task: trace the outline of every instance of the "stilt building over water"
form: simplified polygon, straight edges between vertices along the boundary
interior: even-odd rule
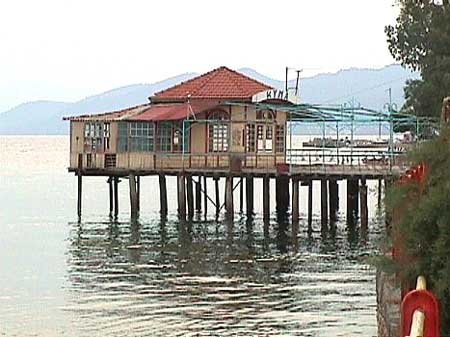
[[[178,210],[180,217],[192,216],[195,208],[199,211],[209,203],[214,205],[217,215],[224,207],[227,215],[232,217],[234,213],[233,191],[239,186],[240,208],[244,203],[244,186],[246,211],[249,216],[253,213],[254,178],[263,178],[263,215],[266,220],[269,216],[269,179],[276,179],[276,191],[277,213],[284,214],[291,206],[292,222],[299,222],[299,184],[309,185],[309,222],[311,218],[313,180],[321,181],[321,204],[323,225],[336,217],[339,195],[338,180],[347,180],[347,212],[349,220],[360,213],[362,225],[367,226],[367,179],[384,179],[402,171],[400,156],[395,153],[391,137],[389,150],[365,152],[351,148],[339,150],[339,146],[332,152],[324,146],[314,152],[310,149],[294,148],[292,138],[296,123],[308,123],[323,127],[323,137],[325,143],[325,126],[334,125],[339,142],[339,123],[352,123],[352,134],[356,115],[358,123],[379,121],[393,130],[393,117],[358,107],[329,107],[300,104],[296,88],[275,89],[224,66],[157,93],[149,98],[149,103],[113,112],[64,118],[70,121],[70,172],[74,172],[78,178],[78,215],[81,216],[82,176],[108,176],[111,214],[118,214],[118,184],[120,179],[129,178],[131,214],[135,218],[139,213],[140,176],[159,176],[161,214],[168,214],[166,175],[177,176]],[[218,180],[225,178],[225,201],[221,204]],[[215,193],[207,192],[206,179],[215,179]],[[292,181],[292,199],[288,188]]]

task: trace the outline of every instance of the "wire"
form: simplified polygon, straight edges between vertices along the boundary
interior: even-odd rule
[[[351,93],[344,96],[342,96],[325,101],[324,103],[329,103],[336,102],[344,98],[352,97],[352,96],[381,87],[385,85],[393,83],[401,80],[405,80],[411,78],[408,76],[403,76],[403,77],[384,82],[371,87],[365,88]]]

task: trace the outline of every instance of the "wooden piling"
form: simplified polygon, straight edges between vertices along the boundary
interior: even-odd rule
[[[194,213],[194,205],[193,186],[193,179],[191,175],[187,175],[186,178],[186,187],[187,199],[188,213],[188,217],[191,218],[193,217]]]
[[[239,185],[240,191],[239,189],[240,193],[239,195],[240,197],[240,211],[241,215],[243,213],[244,195],[244,181],[243,177],[240,177],[240,181]]]
[[[107,181],[107,182],[109,186],[109,211],[110,217],[113,213],[114,209],[114,200],[113,181],[113,177],[110,176]]]
[[[360,203],[361,209],[361,218],[360,216],[361,222],[361,230],[365,232],[367,231],[368,227],[368,213],[367,192],[367,187],[365,179],[361,179],[361,184],[359,188]]]
[[[290,201],[289,194],[289,177],[284,175],[276,177],[276,208],[278,216],[282,216],[286,215],[288,210]]]
[[[140,209],[140,190],[141,192],[140,183],[140,176],[138,176],[140,175],[136,176],[136,186],[137,202],[136,200],[137,206],[137,210],[139,213]]]
[[[358,179],[347,179],[347,222],[353,224],[358,216],[359,210],[359,194]]]
[[[354,210],[355,218],[358,218],[359,214],[359,183],[358,179],[353,179],[355,180],[352,180],[354,196],[353,198],[354,204]]]
[[[228,176],[226,177],[225,196],[225,200],[226,214],[229,219],[233,219],[234,215],[234,211],[233,192],[233,178],[232,176]]]
[[[138,208],[137,201],[138,203],[137,196],[136,181],[136,177],[134,173],[130,173],[129,176],[129,193],[130,197],[131,217],[135,219],[138,215]]]
[[[207,178],[205,174],[203,177],[203,188],[204,206],[204,214],[206,218],[208,206],[208,197],[207,190],[208,192],[207,185]]]
[[[247,216],[251,216],[253,215],[254,205],[254,179],[252,175],[248,175],[246,178],[246,210]]]
[[[78,179],[77,198],[77,213],[78,217],[81,217],[82,209],[82,176],[81,172],[78,172]]]
[[[329,180],[329,212],[330,220],[333,222],[337,220],[338,205],[339,201],[338,190],[338,184],[336,180]]]
[[[382,206],[381,205],[382,195],[382,179],[378,179],[378,207]]]
[[[185,220],[186,218],[186,193],[185,180],[185,176],[181,174],[177,176],[178,197],[178,214],[181,220]]]
[[[353,187],[352,183],[350,179],[347,179],[347,207],[346,211],[347,223],[349,223],[349,224],[354,222],[354,213],[353,209],[354,205],[353,198],[353,193],[352,189]]]
[[[118,191],[119,181],[120,183],[119,177],[115,176],[114,179],[114,217],[116,218],[118,217],[119,209],[119,204]]]
[[[328,187],[327,180],[322,178],[321,183],[321,222],[323,230],[327,225],[328,223]]]
[[[221,206],[220,201],[220,197],[219,180],[221,178],[217,177],[214,177],[215,187],[215,200],[216,212],[216,216],[217,218],[220,212],[220,208]]]
[[[270,177],[266,174],[263,178],[263,220],[267,222],[270,218]]]
[[[82,209],[82,177],[83,159],[83,155],[79,153],[78,157],[78,161],[77,180],[77,213],[79,219],[81,217]]]
[[[293,178],[292,181],[292,220],[293,224],[298,224],[299,218],[299,181],[297,178]]]
[[[313,207],[313,180],[310,180],[308,184],[308,229],[312,229],[312,225]]]
[[[162,216],[166,216],[168,212],[167,199],[167,195],[166,178],[164,174],[159,174],[159,179],[160,199],[160,213]]]
[[[201,176],[198,176],[198,180],[195,183],[195,208],[197,212],[201,212],[202,197],[201,194]]]

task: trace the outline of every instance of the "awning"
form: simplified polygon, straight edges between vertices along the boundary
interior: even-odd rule
[[[186,119],[187,118],[217,106],[217,102],[196,102],[194,103],[184,103],[156,104],[152,106],[148,109],[141,113],[136,115],[126,119],[128,120],[133,121],[169,121]]]

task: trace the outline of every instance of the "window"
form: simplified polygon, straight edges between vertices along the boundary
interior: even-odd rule
[[[149,122],[132,122],[128,123],[124,122],[119,122],[118,127],[118,152],[152,152],[154,149],[154,124]]]
[[[285,125],[281,124],[280,125],[276,125],[276,140],[275,149],[276,153],[284,153],[285,151]]]
[[[119,153],[127,152],[128,150],[128,130],[127,123],[125,122],[119,122],[118,125],[118,146],[117,144],[118,149],[117,149]]]
[[[152,152],[154,147],[153,148],[154,140],[154,124],[147,122],[130,122],[129,125],[129,151],[134,152]]]
[[[209,125],[209,152],[224,152],[228,151],[228,124],[219,122]]]
[[[169,122],[161,122],[158,127],[158,150],[164,152],[171,152],[172,150],[172,124]]]
[[[104,150],[105,152],[109,150],[110,146],[110,123],[104,123],[103,133],[104,145]]]
[[[84,139],[84,148],[85,152],[99,152],[104,151],[103,145],[104,137],[103,131],[105,127],[105,125],[110,123],[90,122],[85,122]],[[108,139],[108,147],[109,145],[109,137]],[[109,133],[109,128],[108,131]]]
[[[255,152],[256,149],[255,144],[256,143],[255,138],[255,124],[247,124],[245,130],[245,137],[246,143],[245,141],[246,147],[246,152]]]
[[[209,118],[208,130],[209,130],[208,136],[209,142],[209,152],[227,152],[229,144],[229,131],[228,114],[224,111],[217,110],[210,113]]]
[[[257,120],[272,121],[276,119],[276,112],[272,110],[266,109],[264,110],[259,110],[256,112],[256,116]]]

